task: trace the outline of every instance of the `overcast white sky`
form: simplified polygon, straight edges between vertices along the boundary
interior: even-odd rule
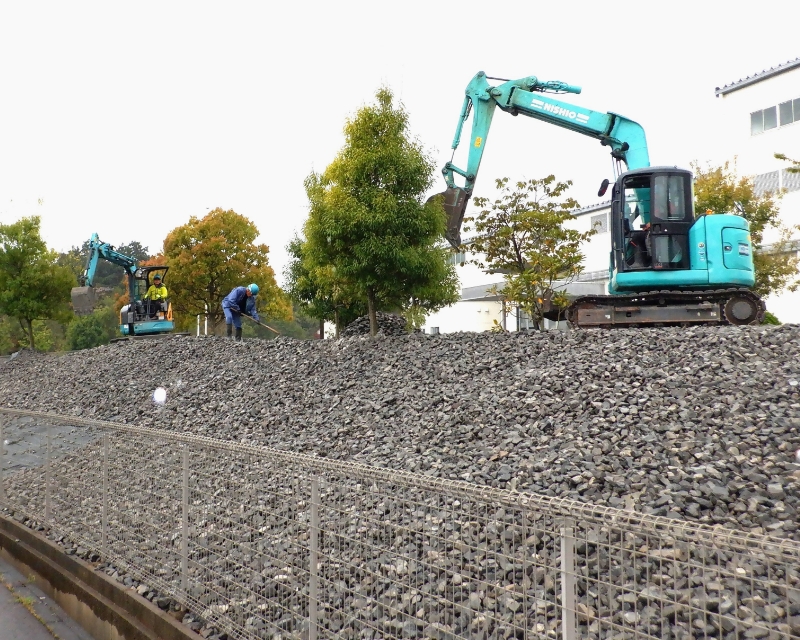
[[[686,165],[714,157],[715,87],[798,57],[799,2],[792,0],[745,4],[725,1],[501,2],[268,2],[5,2],[0,3],[0,222],[7,223],[26,215],[41,214],[45,241],[58,251],[80,244],[94,232],[111,245],[137,240],[155,252],[169,231],[214,207],[230,208],[254,220],[271,252],[271,263],[279,279],[287,260],[284,248],[308,215],[302,180],[313,170],[323,170],[343,144],[342,124],[384,84],[394,90],[410,113],[412,130],[431,151],[439,168],[447,161],[465,86],[478,70],[509,79],[531,75],[583,86],[583,93],[566,100],[597,111],[615,111],[641,123],[646,130],[652,163]],[[477,195],[493,195],[494,177],[534,178],[552,174],[575,182],[573,194],[583,206],[595,203],[599,181],[612,175],[607,149],[590,139],[522,116],[515,118],[497,112],[476,188]],[[445,187],[438,173],[435,193]]]

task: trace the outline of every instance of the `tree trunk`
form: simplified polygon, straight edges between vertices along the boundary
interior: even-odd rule
[[[324,340],[325,336],[324,337],[325,322],[324,318],[320,318],[319,323],[319,338],[320,340]]]
[[[27,329],[29,337],[29,347],[31,351],[35,350],[34,335],[32,325],[32,320],[26,320],[27,325]]]
[[[370,335],[375,336],[378,330],[375,303],[375,291],[370,286],[367,290],[368,311],[370,324]]]
[[[335,333],[335,337],[337,340],[340,336],[340,316],[339,311],[337,308],[334,312]]]

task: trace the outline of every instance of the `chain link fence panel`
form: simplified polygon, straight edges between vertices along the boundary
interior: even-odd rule
[[[800,638],[800,543],[582,503],[325,459],[268,448],[82,418],[0,409],[0,502],[6,515],[43,532],[70,552],[126,575],[154,600],[169,596],[202,621],[208,637],[237,639],[332,638],[375,640],[382,638],[456,639],[573,638]]]

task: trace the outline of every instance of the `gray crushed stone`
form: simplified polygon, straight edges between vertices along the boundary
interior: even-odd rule
[[[491,334],[403,335],[308,343],[286,339],[238,344],[215,338],[179,338],[111,345],[66,356],[23,354],[0,370],[0,388],[5,405],[106,419],[239,441],[506,488],[512,488],[797,539],[800,428],[800,327],[703,328],[502,335]],[[472,637],[481,610],[498,616],[484,637],[507,637],[508,626],[533,615],[508,595],[526,570],[520,559],[509,560],[502,576],[469,557],[477,544],[501,544],[489,528],[471,534],[463,527],[465,556],[455,560],[460,572],[438,583],[414,543],[405,553],[417,565],[412,583],[451,599],[464,596],[477,617],[444,615],[441,621],[420,628],[425,616],[406,608],[403,590],[373,582],[358,546],[339,548],[363,594],[403,613],[389,616],[379,605],[371,609],[371,625],[394,637]],[[207,638],[225,637],[206,619],[219,595],[228,593],[230,578],[253,585],[270,603],[286,589],[303,590],[302,582],[288,584],[283,565],[304,566],[303,550],[294,542],[304,529],[286,522],[258,539],[257,553],[277,557],[254,574],[235,535],[207,534],[205,543],[219,555],[207,558],[214,580],[192,568],[190,594],[201,606],[193,613],[183,611],[176,601],[97,556],[97,528],[83,533],[89,546],[49,533],[67,552],[83,558],[163,609],[179,614],[185,624]],[[580,636],[611,637],[588,622],[598,616],[661,638],[694,633],[716,637],[720,631],[685,609],[666,619],[653,607],[640,608],[611,594],[579,593]],[[720,579],[718,599],[692,586],[703,575],[661,575],[661,586],[709,610],[729,614],[735,603],[754,596],[745,582]],[[168,508],[149,555],[135,558],[138,566],[178,567],[179,557]],[[343,626],[359,602],[343,599],[337,581],[323,588],[323,598],[338,605],[325,620],[325,629],[342,637],[372,637]],[[134,475],[110,479],[128,483],[132,496],[146,496],[161,468],[178,469],[173,452],[163,450]],[[263,634],[270,619],[294,638],[303,625],[280,611],[260,611],[247,604],[240,612],[249,632]],[[797,631],[798,603],[763,613],[767,623],[749,631],[780,637]],[[238,463],[206,458],[207,495],[219,496],[221,513],[229,513],[225,469]],[[591,547],[576,549],[586,575],[624,570],[602,545]],[[11,478],[11,491],[41,505],[42,484],[24,470]],[[530,577],[539,595],[555,602],[559,585],[538,569]],[[282,481],[263,473],[241,489],[265,497]],[[30,433],[29,451],[41,450],[41,426],[19,418],[8,425]],[[259,527],[274,519],[260,499],[244,517]],[[649,576],[660,572],[660,556],[678,552],[666,546],[641,562]],[[348,530],[350,515],[322,517],[324,531]],[[71,500],[78,522],[93,522],[93,505]],[[387,516],[395,507],[377,497],[361,506]],[[157,407],[150,399],[155,386],[167,388],[167,404]],[[645,543],[636,537],[608,541],[633,551]],[[538,550],[559,543],[545,533],[529,542]],[[56,434],[69,451],[81,442],[69,431]],[[767,602],[781,602],[779,593],[760,588],[755,595]],[[737,637],[742,629],[726,620],[720,637]],[[541,619],[556,630],[559,613],[551,607]],[[56,464],[79,466],[95,463],[77,455]],[[136,457],[135,440],[114,452]],[[19,513],[13,517],[40,531],[43,526]],[[465,588],[461,573],[473,576]],[[165,575],[177,588],[179,577]],[[480,591],[475,585],[497,584]]]
[[[398,315],[379,311],[375,313],[379,333],[385,336],[405,336],[408,332],[406,328],[407,323],[406,319]],[[342,332],[341,337],[346,337],[365,336],[370,334],[370,323],[369,316],[361,316],[348,325]]]
[[[0,396],[5,406],[91,417],[276,447],[287,450],[554,496],[799,539],[800,479],[800,326],[774,327],[699,327],[556,333],[404,335],[322,341],[273,340],[236,343],[219,338],[174,337],[162,340],[118,343],[69,355],[23,354],[0,368]],[[155,386],[167,388],[167,403],[161,408],[149,401]]]

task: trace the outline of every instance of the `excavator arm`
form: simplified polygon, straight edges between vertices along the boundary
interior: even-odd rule
[[[106,243],[101,242],[96,233],[91,236],[89,247],[89,254],[84,272],[80,278],[82,286],[93,286],[94,277],[100,260],[101,259],[123,267],[127,272],[132,274],[136,271],[137,265],[135,259],[115,251],[114,247]]]
[[[611,147],[611,156],[631,169],[649,167],[649,157],[644,130],[639,124],[618,114],[597,112],[551,98],[544,93],[580,93],[581,88],[558,81],[541,81],[534,76],[507,81],[497,86],[490,85],[484,72],[479,72],[468,84],[452,147],[454,153],[460,144],[464,125],[472,112],[473,117],[469,151],[466,169],[458,168],[451,160],[442,170],[448,189],[442,194],[448,219],[446,237],[453,247],[460,246],[460,230],[466,208],[473,190],[496,107],[513,115],[522,114],[599,140],[602,145]],[[456,175],[464,177],[463,187],[456,184]]]
[[[79,278],[81,286],[73,288],[71,292],[73,307],[76,314],[83,315],[91,313],[97,302],[94,286],[94,280],[98,265],[101,259],[123,267],[128,276],[129,296],[133,298],[133,276],[137,269],[136,259],[117,252],[112,245],[101,242],[96,232],[91,238],[89,244],[89,253],[83,274]]]

